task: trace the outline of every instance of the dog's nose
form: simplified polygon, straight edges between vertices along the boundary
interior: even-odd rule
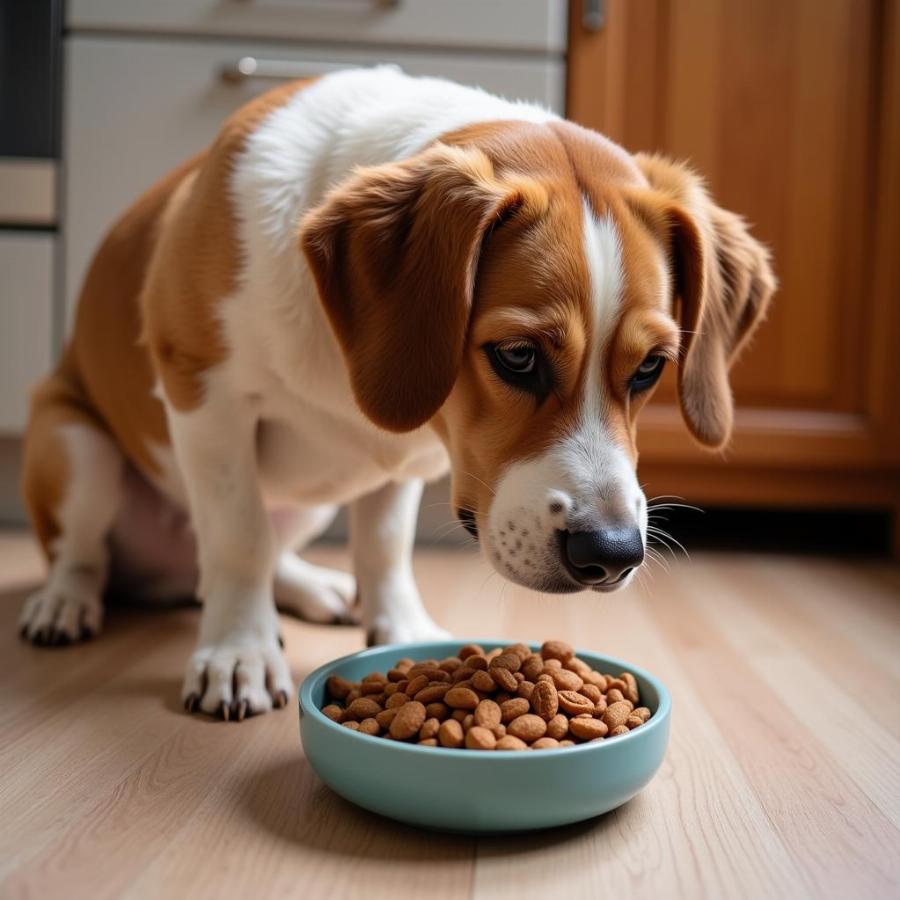
[[[643,562],[644,550],[641,532],[637,527],[610,527],[593,531],[563,532],[563,561],[568,571],[578,582],[587,585],[616,582],[626,576],[628,572]]]

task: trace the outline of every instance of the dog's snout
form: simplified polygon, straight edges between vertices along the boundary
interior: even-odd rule
[[[586,585],[612,584],[625,578],[631,570],[643,562],[644,548],[640,530],[636,527],[609,527],[590,531],[562,532],[561,541],[563,562],[568,572],[580,583]]]

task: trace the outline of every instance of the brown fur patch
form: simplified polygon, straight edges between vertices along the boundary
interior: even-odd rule
[[[141,299],[146,341],[167,397],[174,407],[183,411],[195,408],[203,400],[203,373],[224,360],[227,353],[217,314],[218,303],[235,291],[241,259],[231,198],[230,181],[235,158],[244,148],[248,137],[265,117],[315,80],[311,79],[282,85],[248,103],[229,118],[196,173],[196,179],[186,195],[178,199],[178,209],[172,211],[151,262]]]

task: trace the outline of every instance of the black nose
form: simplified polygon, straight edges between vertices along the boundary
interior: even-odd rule
[[[587,585],[616,582],[622,578],[632,569],[642,563],[644,556],[643,541],[638,527],[610,527],[594,531],[562,532],[562,557],[568,572],[580,583]]]

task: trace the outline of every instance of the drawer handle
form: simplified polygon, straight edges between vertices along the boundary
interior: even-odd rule
[[[592,32],[599,32],[604,28],[606,20],[606,5],[605,0],[583,0],[582,25],[585,31]]]
[[[220,69],[220,78],[227,83],[239,83],[251,80],[261,80],[282,81],[314,77],[349,68],[353,68],[353,64],[258,59],[251,56],[245,56],[232,63],[227,64]]]

